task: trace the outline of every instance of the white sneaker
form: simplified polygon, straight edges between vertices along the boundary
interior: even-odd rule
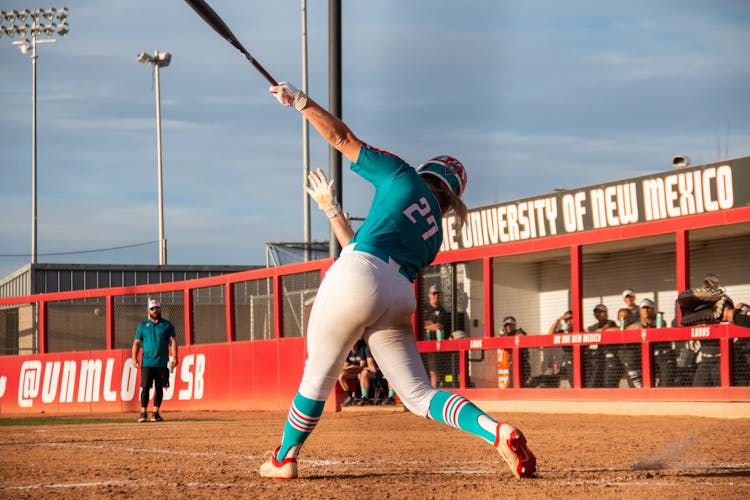
[[[535,473],[536,469],[536,459],[534,455],[527,446],[525,437],[521,431],[510,424],[502,423],[497,425],[496,438],[494,445],[499,453],[508,465],[515,477],[519,479],[529,477]]]
[[[259,472],[260,476],[282,480],[287,480],[297,478],[298,474],[297,469],[297,461],[296,457],[286,458],[281,461],[276,460],[277,454],[280,448],[279,445],[274,451],[266,462],[261,465]]]

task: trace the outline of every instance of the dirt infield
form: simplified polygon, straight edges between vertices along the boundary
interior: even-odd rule
[[[285,482],[261,479],[256,473],[267,452],[277,445],[286,414],[280,412],[202,413],[164,412],[165,422],[136,424],[136,415],[108,415],[114,422],[69,425],[9,426],[0,428],[0,498],[115,498],[119,497],[226,498],[500,498],[599,497],[658,498],[750,498],[750,419],[727,420],[692,417],[636,417],[595,415],[507,414],[507,420],[523,428],[538,459],[538,477],[522,481],[514,479],[492,447],[475,437],[405,412],[373,411],[325,414],[300,456],[300,479]],[[124,418],[133,419],[125,423],[113,420]]]

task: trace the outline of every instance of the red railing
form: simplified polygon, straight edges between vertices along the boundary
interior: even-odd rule
[[[736,386],[733,377],[736,369],[750,372],[750,365],[736,367],[732,365],[732,340],[745,339],[750,343],[750,330],[730,324],[719,324],[688,327],[596,332],[573,332],[565,334],[515,336],[511,337],[469,338],[441,341],[423,341],[418,343],[421,352],[458,352],[459,376],[458,389],[465,390],[475,398],[508,399],[561,399],[584,400],[659,401],[750,401],[750,387]],[[654,343],[696,341],[718,341],[720,348],[720,385],[716,387],[654,387]],[[643,388],[603,388],[583,387],[583,349],[590,345],[639,345]],[[571,346],[573,351],[572,388],[560,389],[522,387],[521,358],[523,349],[559,347]],[[468,386],[470,356],[472,352],[503,349],[511,352],[512,386],[502,390],[486,388],[475,389]]]
[[[103,298],[105,302],[106,320],[106,341],[107,349],[114,349],[114,297],[181,291],[184,293],[184,317],[185,345],[194,344],[193,332],[192,301],[192,290],[215,286],[223,286],[225,290],[226,339],[231,342],[235,339],[234,322],[234,306],[232,285],[236,283],[270,278],[273,283],[275,325],[274,338],[281,338],[281,294],[280,281],[283,276],[289,276],[305,272],[320,271],[322,277],[333,262],[333,258],[315,261],[248,271],[185,281],[102,289],[93,289],[4,298],[0,298],[0,307],[7,306],[36,304],[38,308],[38,331],[39,353],[47,353],[48,338],[47,307],[49,303],[81,299]],[[179,318],[170,318],[173,323],[179,322]]]

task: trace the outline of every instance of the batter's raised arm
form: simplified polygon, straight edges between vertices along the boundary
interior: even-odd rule
[[[352,162],[356,162],[358,157],[362,142],[357,138],[343,121],[331,114],[304,93],[286,82],[282,82],[278,85],[270,87],[270,91],[283,106],[292,106],[302,113],[325,140],[333,147],[344,155]]]

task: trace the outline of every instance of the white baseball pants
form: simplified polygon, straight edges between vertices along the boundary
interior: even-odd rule
[[[307,347],[308,354],[299,391],[305,397],[317,400],[327,400],[336,382],[347,353],[360,337],[364,337],[378,365],[390,384],[410,411],[421,416],[427,416],[430,402],[437,390],[431,386],[418,351],[412,325],[412,315],[416,306],[413,284],[399,272],[399,265],[391,259],[389,264],[370,254],[354,250],[353,244],[343,249],[340,257],[327,272],[322,282],[309,316]]]

